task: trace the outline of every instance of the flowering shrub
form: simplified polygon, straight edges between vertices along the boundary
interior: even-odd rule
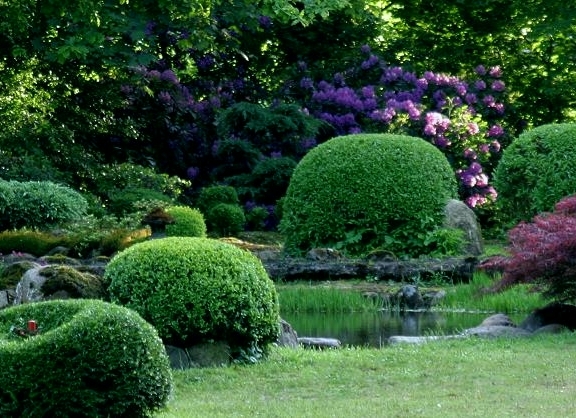
[[[501,80],[502,72],[498,66],[488,69],[482,66],[475,68],[479,79],[471,82],[455,77],[428,71],[419,76],[400,67],[387,65],[376,55],[371,52],[369,46],[363,46],[365,59],[358,68],[352,68],[345,72],[335,74],[331,81],[323,80],[317,83],[305,75],[300,83],[302,102],[311,114],[331,124],[338,135],[366,132],[380,132],[401,133],[424,138],[442,150],[449,160],[460,182],[460,195],[470,207],[481,206],[495,199],[497,195],[488,178],[491,160],[501,149],[500,140],[504,135],[504,130],[498,122],[504,115],[503,95],[505,91],[505,83]]]
[[[312,79],[304,63],[298,63],[296,78],[300,78],[299,83],[287,78],[280,88],[260,85],[251,69],[238,63],[232,72],[225,54],[194,55],[198,71],[192,79],[182,80],[162,63],[157,63],[157,68],[138,68],[138,82],[122,87],[128,104],[122,117],[141,121],[138,140],[124,139],[121,149],[131,150],[133,158],[148,158],[147,154],[154,154],[155,161],[162,170],[191,180],[195,189],[217,182],[232,185],[238,189],[243,204],[264,207],[277,204],[259,196],[283,195],[287,184],[282,178],[266,190],[259,190],[253,184],[259,180],[254,172],[261,161],[267,159],[292,159],[295,164],[312,148],[332,137],[352,133],[398,133],[421,137],[438,147],[447,157],[459,181],[459,195],[471,207],[481,206],[495,199],[496,193],[490,182],[489,174],[506,134],[500,122],[504,115],[503,99],[506,91],[499,66],[489,69],[480,66],[476,68],[477,80],[472,81],[428,71],[419,76],[403,68],[387,65],[366,46],[361,49],[365,59],[356,67],[334,75],[331,81]]]
[[[481,268],[488,271],[501,270],[503,274],[501,281],[497,284],[496,289],[502,289],[518,283],[536,283],[545,285],[547,294],[560,300],[576,300],[576,195],[572,195],[561,200],[556,204],[553,212],[535,216],[531,222],[520,222],[517,226],[510,230],[508,234],[510,243],[509,250],[511,255],[507,258],[500,257],[482,264]]]

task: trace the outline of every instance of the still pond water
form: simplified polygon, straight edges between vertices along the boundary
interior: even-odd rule
[[[343,345],[378,347],[386,345],[389,337],[397,335],[406,336],[445,335],[458,333],[465,329],[475,327],[493,313],[447,312],[414,312],[380,311],[382,312],[329,314],[317,313],[283,313],[282,317],[293,326],[299,337],[322,337],[339,339]],[[515,323],[520,323],[524,315],[509,315]]]

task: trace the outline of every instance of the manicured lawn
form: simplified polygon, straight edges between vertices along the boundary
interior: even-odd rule
[[[274,348],[266,361],[255,365],[175,371],[176,391],[167,409],[156,416],[160,418],[189,417],[444,417],[565,417],[573,415],[576,405],[576,372],[576,334],[537,336],[526,339],[477,339],[437,341],[421,345],[395,345],[380,349],[354,348],[329,351],[310,351],[303,349]]]

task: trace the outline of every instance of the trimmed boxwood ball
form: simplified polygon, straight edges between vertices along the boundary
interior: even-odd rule
[[[373,249],[386,249],[398,254],[416,255],[426,247],[425,234],[442,224],[444,207],[448,200],[457,196],[457,188],[455,176],[445,156],[435,147],[422,139],[403,135],[383,134],[358,134],[333,138],[313,149],[300,161],[293,174],[282,208],[283,212],[280,228],[285,238],[285,251],[292,255],[299,256],[314,248],[325,247],[336,248],[350,255],[364,255]]]
[[[206,223],[211,234],[221,237],[236,235],[243,231],[246,223],[246,219],[244,211],[240,205],[221,203],[211,208],[206,215]]]
[[[0,311],[0,411],[2,417],[144,417],[165,406],[172,391],[172,376],[168,357],[156,330],[135,312],[127,308],[96,300],[58,300],[16,306]],[[28,320],[36,320],[39,332],[35,335],[26,334]]]
[[[512,225],[522,220],[528,221],[535,215],[544,211],[552,211],[556,202],[569,195],[576,193],[576,124],[564,123],[543,125],[523,133],[504,150],[502,157],[494,173],[494,185],[498,193],[497,203],[503,221]]]
[[[116,255],[107,266],[104,277],[108,281],[111,300],[135,310],[145,319],[155,326],[165,343],[183,348],[215,340],[226,342],[234,349],[249,349],[255,346],[262,348],[277,339],[279,318],[279,308],[275,287],[258,258],[247,251],[215,239],[194,237],[169,237],[137,244]]]
[[[197,209],[186,206],[170,206],[165,209],[166,213],[170,215],[174,219],[174,223],[167,224],[165,230],[167,236],[206,237],[206,225],[203,214]]]

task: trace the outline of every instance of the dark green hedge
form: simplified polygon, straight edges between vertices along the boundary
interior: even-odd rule
[[[154,328],[133,311],[123,307],[96,300],[59,300],[17,306],[0,311],[0,417],[144,417],[165,405],[172,390],[172,378],[169,362],[163,345]],[[25,329],[28,320],[36,320],[40,330],[39,334],[27,337],[18,335],[20,329]]]

